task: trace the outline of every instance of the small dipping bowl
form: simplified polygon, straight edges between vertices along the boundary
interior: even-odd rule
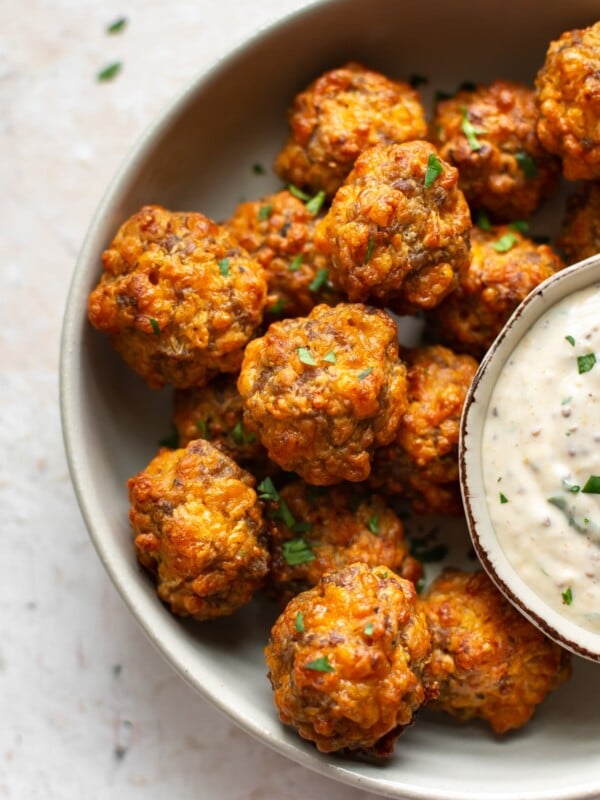
[[[600,625],[597,633],[569,618],[566,604],[571,600],[569,588],[561,614],[560,601],[552,606],[537,593],[509,559],[501,544],[502,522],[497,520],[494,528],[490,507],[492,500],[487,500],[484,479],[484,430],[495,388],[512,355],[524,336],[544,314],[557,304],[581,291],[598,285],[598,319],[600,323],[600,254],[561,270],[539,285],[517,308],[485,356],[474,379],[466,400],[461,421],[460,444],[460,482],[470,535],[477,555],[494,583],[513,605],[548,636],[572,652],[594,661],[600,661]],[[503,503],[511,501],[501,494],[502,485],[499,481],[494,500]],[[599,457],[593,474],[600,475],[600,445],[592,443]],[[564,525],[570,536],[583,535],[570,528],[570,522],[565,516]],[[533,370],[527,376],[535,389],[538,372]],[[539,402],[543,405],[547,401],[540,387]],[[523,547],[528,548],[527,535],[522,536]],[[573,360],[575,373],[577,369],[576,353],[574,348]],[[600,351],[595,368],[600,371]],[[520,398],[515,390],[514,402],[519,404]],[[514,453],[513,458],[523,458],[523,453]],[[570,491],[578,491],[580,487],[573,487]],[[600,613],[599,607],[590,611]],[[596,579],[600,582],[600,568]]]

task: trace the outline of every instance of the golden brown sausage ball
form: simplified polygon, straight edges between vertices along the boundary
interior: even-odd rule
[[[265,654],[276,707],[283,722],[293,726],[303,738],[313,741],[322,753],[343,750],[365,750],[385,756],[391,751],[395,737],[411,723],[418,708],[436,692],[421,680],[430,653],[430,636],[423,613],[416,608],[416,594],[413,584],[397,576],[387,567],[371,567],[361,563],[348,566],[323,578],[317,586],[293,598],[273,626]]]
[[[333,196],[351,169],[358,156],[371,146],[423,138],[426,133],[425,114],[417,92],[406,83],[391,80],[356,63],[349,63],[319,77],[295,98],[289,113],[290,138],[276,159],[275,171],[285,182],[314,191],[324,191],[329,197]]]
[[[568,263],[574,263],[594,255],[600,252],[600,183],[590,182],[585,184],[568,199],[567,210],[563,223],[560,237],[557,243],[559,247],[564,253]]]
[[[320,304],[305,318],[289,319],[273,323],[263,337],[252,341],[246,349],[238,386],[245,405],[244,421],[247,429],[258,433],[272,460],[284,469],[295,471],[309,483],[323,485],[367,479],[370,469],[370,457],[375,446],[389,443],[395,433],[406,402],[405,367],[398,359],[397,326],[386,313],[363,305],[342,303],[333,308]]]
[[[208,440],[238,463],[256,461],[266,458],[266,453],[255,433],[246,430],[243,424],[243,406],[242,399],[237,389],[237,375],[220,375],[204,387],[179,390],[174,393],[174,407],[173,422],[178,434],[180,447],[185,447],[190,441],[200,438]]]
[[[439,306],[429,313],[436,335],[458,351],[468,352],[477,357],[483,356],[520,302],[540,283],[564,266],[560,257],[547,245],[539,245],[509,226],[494,226],[485,231],[475,226],[471,234],[471,260],[468,270],[461,275],[458,289]]]
[[[440,694],[431,707],[445,712],[462,721],[477,718],[486,720],[497,735],[521,727],[531,718],[536,708],[549,693],[570,677],[570,655],[550,640],[524,617],[501,595],[483,571],[468,573],[447,568],[432,584],[422,597],[421,606],[426,615],[433,641],[433,656],[426,668],[428,679],[438,681]]]
[[[133,369],[154,389],[169,383],[180,388],[203,384],[218,371],[234,372],[240,369],[243,348],[261,322],[266,296],[266,282],[263,270],[231,237],[227,231],[200,213],[172,212],[158,206],[145,206],[122,225],[113,241],[102,257],[104,272],[98,285],[91,293],[88,306],[90,320],[95,327],[107,333],[113,346]]]
[[[600,179],[600,21],[587,28],[563,33],[559,39],[550,43],[544,64],[538,73],[536,81],[536,94],[539,111],[537,134],[544,148],[562,158],[564,176],[570,180],[589,179]]]
[[[141,473],[129,479],[130,519],[135,538],[136,555],[141,564],[156,576],[158,596],[177,614],[204,620],[230,614],[250,600],[253,592],[262,585],[268,570],[269,558],[261,504],[254,490],[254,478],[235,464],[230,458],[204,440],[198,438],[183,449],[161,451]]]
[[[505,81],[495,81],[494,83],[461,90],[454,96],[437,104],[431,127],[433,143],[438,147],[441,157],[459,170],[459,184],[471,208],[486,208],[496,219],[508,221],[530,216],[554,190],[560,170],[560,161],[543,150],[536,133],[537,111],[533,91],[524,85]]]
[[[314,244],[332,260],[332,280],[352,301],[373,298],[380,302],[397,306],[432,308],[456,287],[458,273],[468,265],[470,213],[463,194],[457,187],[458,171],[439,158],[433,146],[423,140],[402,144],[372,148],[359,157],[345,184],[338,191],[326,216],[317,224]]]
[[[265,313],[269,322],[276,318],[304,316],[319,302],[334,306],[340,299],[339,294],[334,291],[329,280],[329,260],[316,250],[313,241],[316,216],[311,210],[319,211],[310,202],[306,203],[294,196],[290,191],[285,190],[257,201],[242,203],[227,224],[228,229],[239,242],[264,268],[268,285],[268,295]]]
[[[443,346],[433,345],[405,351],[403,357],[407,364],[408,407],[400,422],[395,443],[376,452],[369,484],[387,494],[397,494],[411,498],[415,512],[429,514],[461,514],[462,508],[458,478],[458,445],[461,414],[467,393],[477,369],[477,362],[468,355],[460,355]]]
[[[378,495],[363,496],[347,486],[322,489],[309,486],[300,480],[284,487],[274,501],[270,503],[267,515],[267,526],[270,536],[271,566],[269,583],[277,598],[286,602],[293,596],[317,584],[324,575],[354,562],[362,562],[372,566],[387,566],[400,576],[415,583],[422,577],[421,563],[409,555],[402,522]]]

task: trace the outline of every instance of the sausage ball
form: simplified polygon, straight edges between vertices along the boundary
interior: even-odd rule
[[[570,264],[600,253],[600,183],[588,182],[570,197],[568,201],[566,214],[563,223],[560,237],[557,243]]]
[[[587,28],[565,32],[556,40],[550,43],[544,64],[538,73],[536,81],[536,97],[539,110],[537,133],[544,148],[562,158],[563,173],[569,180],[590,179],[600,179],[600,21]]]
[[[314,191],[322,191],[331,198],[342,183],[360,154],[374,145],[403,142],[425,137],[426,131],[425,114],[417,92],[404,82],[393,81],[356,63],[349,63],[319,77],[305,90],[295,97],[289,115],[290,137],[275,161],[275,170],[284,182]]]
[[[88,308],[90,321],[95,327],[109,335],[111,343],[133,369],[154,389],[170,383],[179,388],[202,385],[217,372],[237,372],[240,366],[243,348],[261,323],[266,297],[266,281],[262,267],[241,248],[224,229],[200,213],[172,212],[158,206],[145,206],[122,225],[113,241],[102,257],[104,272],[98,285],[90,294]]]
[[[490,226],[489,231],[474,227],[471,234],[471,259],[469,267],[461,276],[458,289],[429,314],[436,336],[457,350],[470,353],[476,357],[482,357],[520,302],[540,283],[564,266],[560,257],[547,245],[538,245],[511,226]]]
[[[298,481],[284,487],[267,512],[267,526],[270,536],[271,565],[270,585],[277,597],[286,602],[293,596],[317,584],[324,575],[354,562],[362,562],[372,566],[382,565],[390,568],[400,576],[415,583],[422,577],[421,563],[409,555],[402,522],[380,496],[372,495],[367,498],[346,487],[319,489]]]
[[[261,586],[268,571],[269,558],[261,504],[254,490],[254,478],[235,464],[230,458],[206,441],[198,438],[183,449],[161,451],[141,473],[129,479],[130,520],[134,535],[137,559],[156,577],[158,596],[177,614],[203,620],[228,615],[249,601],[254,591]]]
[[[321,752],[363,750],[385,756],[392,750],[395,737],[412,722],[415,713],[436,691],[421,679],[430,654],[430,636],[423,613],[416,607],[416,594],[413,584],[399,577],[386,567],[356,563],[325,576],[315,587],[294,597],[273,626],[265,654],[276,707],[283,722],[293,726],[303,738],[313,741]]]
[[[184,447],[191,441],[199,438],[206,439],[238,463],[257,461],[266,458],[266,453],[255,433],[247,431],[243,424],[243,406],[242,399],[237,389],[237,375],[220,375],[204,387],[179,390],[174,393],[174,406],[173,423],[178,434],[180,447]]]
[[[485,719],[498,735],[524,725],[547,695],[571,676],[570,655],[550,640],[515,609],[498,591],[483,571],[468,573],[447,568],[431,585],[422,598],[421,607],[427,618],[433,642],[433,656],[426,668],[428,679],[438,682],[440,694],[431,707],[445,712],[462,721],[477,718]]]
[[[312,201],[303,202],[289,191],[285,190],[257,201],[242,203],[226,225],[234,237],[265,269],[268,287],[268,294],[265,312],[269,322],[276,318],[303,316],[309,313],[316,304],[323,303],[334,306],[341,298],[333,289],[329,280],[329,260],[315,249],[313,238],[318,208]]]
[[[406,404],[406,369],[399,360],[396,325],[386,313],[363,305],[342,303],[333,308],[323,305],[316,306],[308,317],[284,320],[271,325],[264,337],[252,341],[246,349],[238,385],[245,407],[244,421],[247,429],[258,433],[272,460],[284,469],[296,471],[308,483],[323,485],[367,479],[370,469],[370,457],[375,446],[386,444],[393,438]]]
[[[395,443],[376,452],[369,484],[387,494],[398,494],[410,498],[416,512],[428,514],[461,514],[462,508],[458,478],[458,445],[461,415],[467,393],[477,369],[477,362],[468,355],[460,355],[443,346],[435,345],[404,351],[403,358],[407,364],[408,407],[400,422]]]
[[[431,126],[432,140],[439,150],[440,156],[459,170],[459,184],[471,208],[486,208],[495,219],[509,221],[530,216],[554,190],[560,171],[560,161],[542,148],[536,133],[537,112],[533,90],[521,84],[504,81],[496,81],[490,85],[481,85],[472,90],[462,89],[454,96],[437,104]]]
[[[359,157],[345,184],[339,189],[326,216],[317,224],[314,243],[332,260],[332,281],[353,301],[371,299],[402,309],[432,308],[456,287],[458,273],[468,266],[470,213],[463,194],[458,188],[458,171],[439,158],[433,146],[423,140],[401,144],[372,148]]]

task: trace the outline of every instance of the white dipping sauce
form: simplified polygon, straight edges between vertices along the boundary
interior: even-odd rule
[[[482,447],[483,476],[487,503],[497,538],[508,560],[528,585],[552,608],[587,630],[600,634],[600,492],[600,478],[590,481],[591,476],[600,476],[600,285],[577,292],[557,303],[541,316],[520,341],[502,371],[491,396],[484,427]]]

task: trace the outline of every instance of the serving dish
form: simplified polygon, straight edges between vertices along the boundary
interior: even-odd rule
[[[532,81],[549,41],[565,30],[591,23],[597,13],[597,3],[584,0],[567,4],[559,0],[544,3],[543,15],[535,0],[510,7],[496,0],[479,5],[463,0],[450,4],[432,0],[395,2],[380,0],[336,0],[313,5],[267,29],[202,76],[178,98],[136,144],[100,204],[80,253],[65,313],[61,358],[61,403],[66,449],[77,497],[99,557],[137,620],[164,656],[194,688],[248,732],[295,761],[332,778],[382,795],[441,800],[562,800],[596,796],[600,791],[600,716],[593,700],[600,692],[600,669],[577,658],[572,681],[549,699],[523,731],[498,741],[480,724],[459,725],[427,713],[399,741],[394,755],[385,767],[321,754],[278,722],[266,677],[262,650],[277,610],[258,600],[229,619],[202,625],[178,621],[157,601],[153,586],[135,563],[127,517],[126,479],[148,463],[170,423],[170,394],[165,391],[152,393],[133,375],[86,320],[86,300],[100,273],[100,255],[121,221],[145,203],[158,203],[174,209],[197,209],[217,219],[226,218],[240,199],[253,199],[279,186],[271,172],[258,176],[251,167],[258,162],[268,168],[286,135],[286,110],[293,95],[319,73],[352,58],[401,79],[417,73],[429,79],[421,94],[429,101],[435,89],[451,90],[464,80],[490,81],[499,77]],[[560,196],[536,222],[542,232],[555,225],[563,207]],[[448,560],[454,563],[466,556],[464,531],[444,532],[457,543]]]

